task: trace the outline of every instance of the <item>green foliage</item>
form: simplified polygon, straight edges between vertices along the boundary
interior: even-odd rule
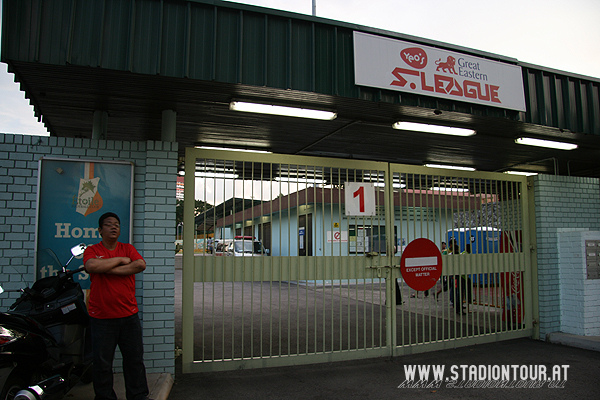
[[[195,204],[194,217],[200,214],[213,207],[213,206],[200,200],[195,200]],[[177,200],[176,209],[176,227],[183,221],[183,216],[184,200]]]

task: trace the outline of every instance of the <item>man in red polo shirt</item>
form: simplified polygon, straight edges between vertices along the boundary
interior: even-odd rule
[[[143,358],[142,330],[138,314],[138,307],[135,295],[135,274],[144,271],[146,267],[145,261],[132,244],[118,242],[120,231],[120,219],[115,213],[104,213],[99,220],[99,231],[102,238],[101,242],[86,249],[84,255],[84,265],[91,278],[91,285],[89,299],[89,308],[93,353],[93,376],[95,400],[118,400],[113,388],[113,372],[112,368],[115,350],[118,345],[123,357],[123,370],[127,400],[146,400],[149,394]]]

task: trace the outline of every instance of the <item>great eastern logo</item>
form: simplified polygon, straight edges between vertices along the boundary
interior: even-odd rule
[[[446,62],[441,62],[441,58],[434,63],[437,65],[436,71],[448,72],[449,73],[456,74],[454,67],[456,63],[456,59],[452,56],[448,56]]]
[[[499,91],[501,86],[488,83],[489,78],[487,74],[481,71],[480,61],[471,61],[465,57],[455,57],[451,55],[440,57],[435,61],[435,71],[433,65],[428,69],[428,54],[424,49],[417,47],[404,48],[400,53],[400,57],[410,68],[396,67],[391,73],[395,78],[389,85],[405,88],[407,84],[410,89],[422,92],[432,92],[465,99],[475,99],[486,102],[501,103]]]

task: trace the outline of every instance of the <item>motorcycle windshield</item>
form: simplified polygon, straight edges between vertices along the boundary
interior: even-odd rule
[[[63,270],[64,264],[60,262],[59,257],[50,249],[49,248],[38,251],[36,264],[37,270],[37,274],[36,279],[42,279],[48,277],[57,275],[57,273]],[[81,285],[85,289],[89,289],[89,275],[82,272],[74,275],[73,280]],[[80,262],[74,262],[80,259],[82,262],[83,256],[75,258],[68,265],[67,270],[75,270],[84,265]]]
[[[62,270],[62,266],[55,253],[50,249],[45,249],[38,251],[37,258],[37,270],[39,275],[38,278],[42,278],[55,275]]]

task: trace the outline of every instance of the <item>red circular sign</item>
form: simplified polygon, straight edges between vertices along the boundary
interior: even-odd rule
[[[435,243],[428,239],[424,238],[419,238],[410,242],[403,252],[401,259],[401,273],[404,280],[413,290],[422,291],[428,290],[435,286],[442,273],[442,258],[439,250]]]

